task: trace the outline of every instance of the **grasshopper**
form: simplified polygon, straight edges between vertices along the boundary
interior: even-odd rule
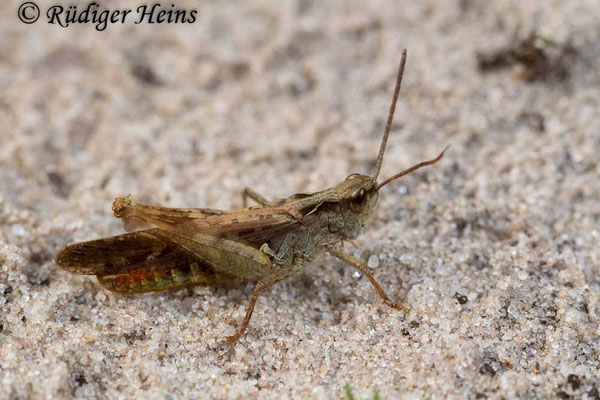
[[[236,281],[252,281],[256,283],[243,320],[234,335],[227,337],[227,342],[232,343],[238,340],[246,330],[259,295],[272,285],[297,273],[324,251],[361,272],[376,290],[383,303],[392,308],[408,312],[406,307],[389,299],[364,262],[337,249],[336,245],[346,240],[355,239],[374,215],[380,190],[389,183],[422,167],[433,164],[441,159],[447,147],[434,159],[419,163],[379,183],[377,179],[380,171],[399,93],[406,59],[406,49],[402,55],[386,126],[372,176],[353,173],[336,186],[311,194],[299,193],[286,198],[269,201],[248,187],[242,191],[243,209],[235,211],[203,209],[168,208],[135,203],[130,196],[115,199],[112,207],[115,216],[123,220],[126,234],[73,244],[63,249],[56,257],[56,263],[61,268],[74,273],[96,275],[100,284],[109,290],[127,294],[157,291],[195,285],[227,285]],[[258,203],[257,207],[247,207],[248,197]]]

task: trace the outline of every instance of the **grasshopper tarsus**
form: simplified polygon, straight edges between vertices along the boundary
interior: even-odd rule
[[[396,303],[392,301],[389,299],[383,299],[382,302],[388,306],[394,309],[402,311],[406,315],[410,312],[410,308],[407,307],[399,303]]]
[[[228,336],[225,339],[227,344],[231,345],[236,343],[240,338],[243,334],[245,330],[245,327],[243,332],[242,330],[241,333],[238,329],[234,335]]]
[[[279,281],[293,275],[326,250],[344,263],[360,271],[375,289],[383,303],[392,308],[408,312],[408,308],[389,299],[364,262],[333,248],[338,243],[356,238],[373,217],[382,186],[422,167],[434,164],[442,158],[445,150],[434,159],[422,162],[379,183],[377,182],[393,120],[406,60],[406,51],[403,51],[386,125],[375,166],[371,175],[352,174],[336,186],[314,193],[301,193],[270,202],[249,187],[242,191],[243,209],[235,211],[208,209],[170,208],[136,203],[130,196],[116,199],[113,205],[114,216],[122,219],[126,230],[131,233],[71,245],[62,250],[55,259],[58,266],[71,272],[96,275],[102,285],[111,290],[123,293],[135,293],[163,290],[193,285],[216,285],[243,280],[257,282],[243,318],[235,334],[226,338],[227,343],[235,343],[246,331],[260,293]],[[259,206],[246,208],[248,199],[254,200]]]

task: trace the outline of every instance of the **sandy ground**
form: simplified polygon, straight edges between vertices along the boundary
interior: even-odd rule
[[[350,384],[357,399],[370,399],[376,389],[383,398],[600,398],[600,240],[600,73],[600,7],[597,0],[520,2],[503,0],[442,2],[344,1],[177,2],[178,7],[198,7],[197,23],[185,25],[117,24],[100,33],[88,24],[63,28],[40,21],[28,26],[16,19],[17,1],[0,3],[0,399],[77,398],[167,399],[184,398],[344,398],[344,385]],[[53,258],[64,245],[123,232],[110,210],[113,198],[131,193],[137,200],[160,205],[233,209],[241,206],[240,190],[248,185],[271,199],[334,185],[352,172],[370,173],[383,130],[400,52],[405,46],[409,52],[405,79],[382,176],[388,176],[453,144],[442,163],[385,188],[375,220],[357,241],[345,245],[348,252],[369,261],[375,275],[389,294],[411,308],[409,315],[383,307],[367,281],[328,256],[319,258],[304,273],[272,288],[261,297],[246,335],[234,346],[221,346],[222,337],[233,333],[244,312],[252,286],[228,290],[206,287],[135,296],[117,295],[103,290],[93,277],[71,275],[56,267]],[[536,40],[532,66],[508,51],[493,53],[517,43],[533,31],[551,41]],[[139,2],[105,1],[103,7],[135,8]],[[39,2],[42,10],[55,3]]]

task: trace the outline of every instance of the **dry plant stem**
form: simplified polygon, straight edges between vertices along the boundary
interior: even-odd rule
[[[383,303],[397,310],[402,310],[406,315],[409,311],[409,309],[401,304],[391,301],[383,289],[375,279],[366,264],[354,257],[334,249],[328,249],[329,253],[346,264],[356,269],[366,276],[369,281],[376,290]]]

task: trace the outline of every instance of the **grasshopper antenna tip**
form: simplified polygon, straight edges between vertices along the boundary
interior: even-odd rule
[[[384,134],[381,144],[379,152],[374,170],[373,177],[376,180],[380,172],[387,143],[392,124],[397,101],[399,94],[400,89],[407,55],[407,50],[403,48],[400,64],[398,71],[393,97],[389,112]]]
[[[401,177],[411,173],[418,169],[422,167],[427,166],[434,164],[440,160],[451,145],[447,145],[441,153],[434,159],[421,162],[385,180],[380,184],[376,188],[377,191],[387,184]]]

